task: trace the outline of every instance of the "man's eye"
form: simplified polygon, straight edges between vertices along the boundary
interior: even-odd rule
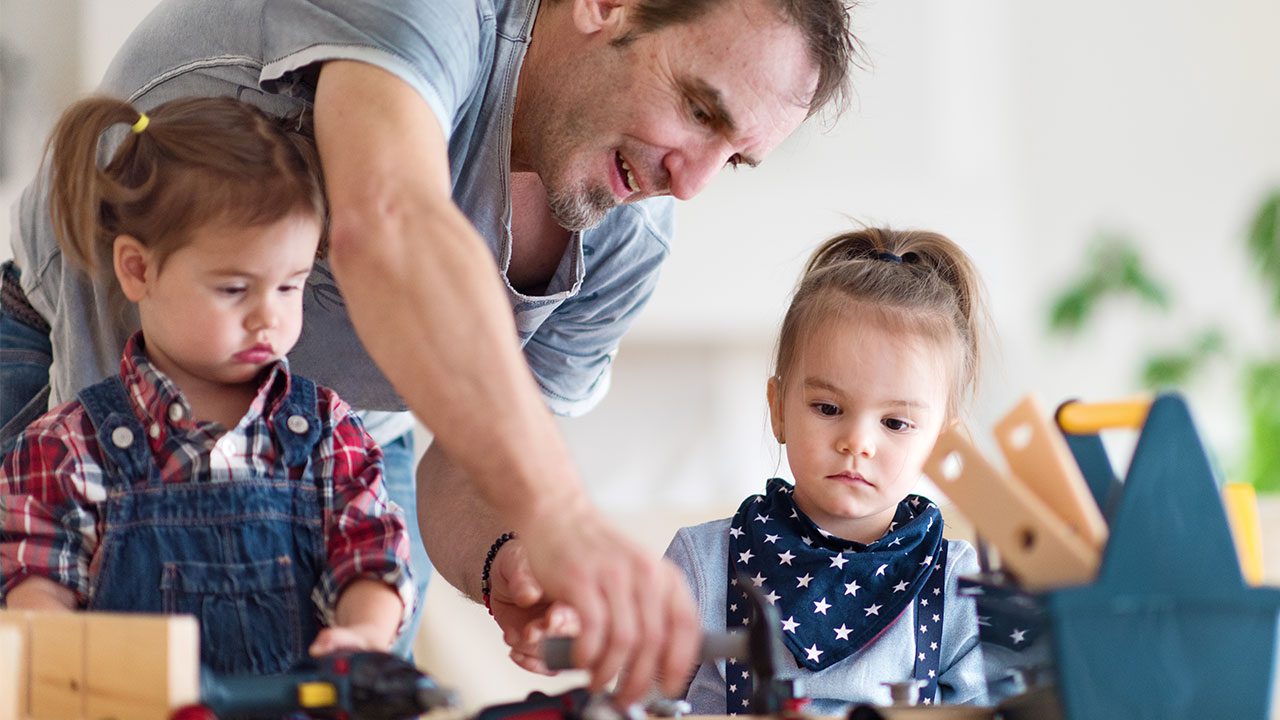
[[[712,124],[713,119],[712,115],[696,103],[691,103],[690,107],[690,111],[694,121],[700,125],[705,126]]]

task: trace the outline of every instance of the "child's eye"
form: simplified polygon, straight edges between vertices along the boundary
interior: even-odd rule
[[[246,290],[246,288],[242,286],[223,286],[218,288],[218,292],[225,295],[232,296],[243,294]]]
[[[283,293],[291,293],[300,290],[300,285],[283,285],[278,288],[278,290]]]
[[[831,417],[839,415],[841,411],[838,406],[828,403],[814,403],[812,406],[815,411],[824,416]]]
[[[884,425],[891,430],[897,432],[903,432],[911,429],[915,426],[909,421],[897,418],[888,418],[883,421]]]

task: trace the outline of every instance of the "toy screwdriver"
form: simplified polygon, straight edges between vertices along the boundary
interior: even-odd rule
[[[435,709],[456,706],[454,693],[443,689],[409,662],[397,656],[381,652],[335,653],[308,661],[288,673],[272,675],[221,676],[206,672],[201,678],[201,705],[182,708],[171,716],[171,720],[230,720],[271,717],[301,712],[312,718],[330,718],[348,720],[395,720],[415,717]]]

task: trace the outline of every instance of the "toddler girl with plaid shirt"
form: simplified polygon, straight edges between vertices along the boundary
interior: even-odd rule
[[[0,468],[0,602],[11,609],[64,609],[193,614],[201,621],[201,662],[218,673],[274,673],[287,670],[310,653],[389,648],[413,604],[408,538],[402,513],[386,499],[380,452],[350,407],[329,390],[290,372],[286,356],[301,333],[302,295],[325,228],[325,210],[318,161],[308,138],[247,104],[226,97],[170,100],[144,115],[124,101],[93,97],[69,107],[52,133],[49,157],[51,208],[61,250],[94,272],[115,272],[117,297],[106,298],[122,312],[135,312],[139,331],[127,342],[118,374],[89,387],[29,425]],[[128,133],[104,169],[95,164],[100,140],[104,132]]]

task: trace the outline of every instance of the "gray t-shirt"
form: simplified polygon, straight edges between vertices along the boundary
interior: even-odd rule
[[[430,106],[446,133],[454,199],[488,243],[503,278],[511,256],[509,175],[511,123],[519,71],[530,37],[538,0],[166,0],[137,27],[106,72],[100,92],[127,98],[142,110],[182,96],[235,96],[280,116],[296,113],[311,104],[319,62],[336,59],[358,60],[383,68],[409,84]],[[650,296],[668,251],[673,216],[669,197],[618,207],[593,229],[575,234],[543,295],[526,296],[505,283],[525,357],[551,410],[573,416],[592,408],[608,388],[611,362],[619,340]],[[62,258],[52,230],[43,179],[26,189],[15,214],[17,234],[12,241],[25,293],[52,325],[51,405],[66,401],[82,388],[117,371],[123,344],[137,327],[136,311],[107,303],[107,280],[96,283]],[[321,261],[308,281],[302,337],[289,357],[294,370],[336,390],[350,404],[364,410],[404,410],[404,404],[362,348],[326,263]],[[409,426],[405,414],[369,424],[375,438],[385,442]],[[110,150],[124,134],[122,130],[107,135]]]
[[[817,673],[800,667],[789,653],[783,652],[783,666],[777,669],[780,678],[803,678],[805,691],[812,700],[806,711],[821,716],[845,716],[851,703],[891,704],[889,689],[881,683],[902,681],[910,678],[914,669],[916,610],[914,602],[906,612],[865,649]],[[945,584],[945,604],[939,678],[940,700],[944,703],[982,703],[986,701],[986,683],[973,599],[958,594],[958,576],[979,571],[975,550],[965,541],[949,540]],[[726,594],[730,517],[678,530],[665,555],[683,570],[700,612],[704,631],[724,632],[726,628]],[[704,662],[697,670],[685,695],[695,715],[724,715],[726,711],[725,662]]]

